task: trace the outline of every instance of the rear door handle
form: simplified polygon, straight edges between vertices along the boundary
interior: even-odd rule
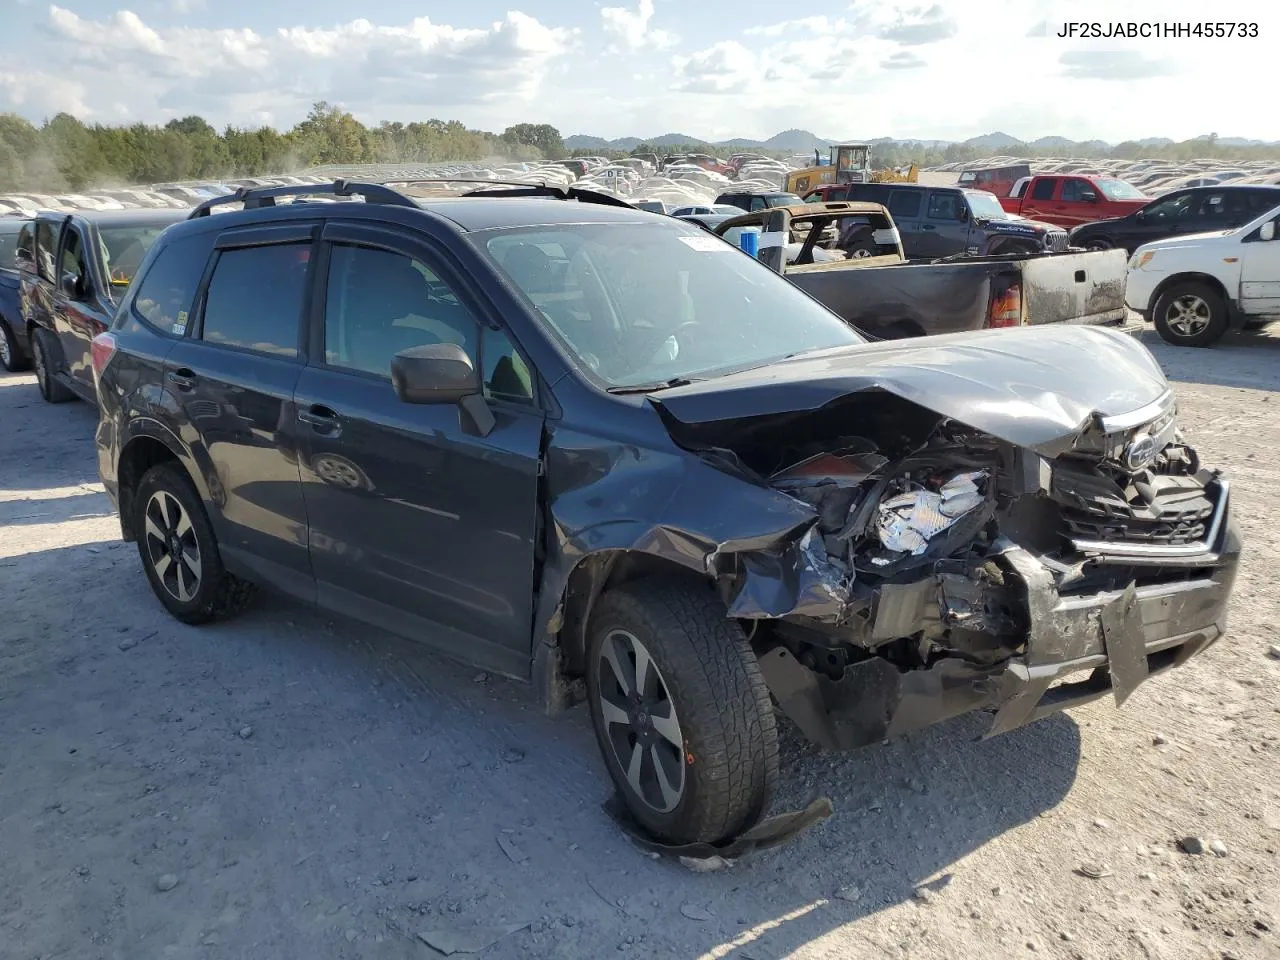
[[[190,390],[194,388],[196,384],[196,378],[193,371],[183,368],[175,371],[171,371],[166,374],[166,379],[177,387],[182,390]]]
[[[931,231],[936,229],[935,225],[928,224],[924,224],[921,229],[924,230],[929,230]]]

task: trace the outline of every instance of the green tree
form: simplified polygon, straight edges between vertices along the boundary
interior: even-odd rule
[[[503,133],[501,139],[516,147],[531,147],[537,150],[544,159],[554,160],[566,158],[567,153],[562,137],[558,129],[548,124],[539,124],[521,123],[507,128]]]

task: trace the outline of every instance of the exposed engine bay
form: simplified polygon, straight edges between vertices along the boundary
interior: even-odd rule
[[[1205,541],[1219,504],[1212,491],[1218,474],[1201,469],[1194,451],[1181,442],[1172,412],[1160,423],[1106,433],[1100,425],[1082,431],[1073,449],[1051,460],[893,396],[863,397],[799,415],[720,424],[715,436],[700,430],[703,457],[811,507],[817,519],[775,548],[718,554],[711,560],[731,617],[746,621],[771,687],[786,709],[788,684],[802,686],[808,706],[792,704],[801,714],[822,699],[835,708],[842,699],[860,705],[840,735],[822,735],[813,721],[806,731],[815,739],[849,746],[893,732],[900,705],[914,696],[932,701],[931,711],[955,689],[965,689],[951,713],[973,707],[968,671],[978,671],[973,682],[991,695],[998,672],[1017,658],[1068,661],[1100,653],[1104,645],[1099,612],[1127,589],[1197,577],[1193,563],[1138,555],[1129,560],[1099,555],[1117,546],[1178,547]],[[1140,667],[1111,669],[1119,700],[1121,679],[1139,683],[1148,671],[1145,656]],[[1127,622],[1136,658],[1144,652],[1132,609]],[[1134,437],[1141,441],[1141,463],[1133,453]],[[1043,635],[1038,653],[1029,649],[1038,633]],[[910,689],[927,676],[929,689]]]

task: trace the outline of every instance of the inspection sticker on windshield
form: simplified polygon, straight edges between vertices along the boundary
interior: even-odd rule
[[[711,252],[734,251],[734,247],[725,241],[713,236],[680,236],[679,239],[687,245],[696,250],[703,252]]]
[[[177,321],[171,326],[171,333],[178,335],[184,335],[186,330],[188,315],[188,311],[180,311],[177,316]]]

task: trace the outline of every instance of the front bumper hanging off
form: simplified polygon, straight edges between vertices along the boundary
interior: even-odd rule
[[[1179,571],[1182,579],[1084,595],[1060,594],[1050,571],[1029,551],[1009,543],[1001,553],[1026,585],[1030,625],[1024,654],[988,667],[954,656],[938,660],[929,668],[904,672],[884,658],[875,657],[853,664],[838,681],[811,671],[783,647],[774,647],[759,659],[765,679],[781,707],[811,740],[830,749],[850,749],[914,730],[975,710],[996,708],[988,738],[1112,693],[1119,707],[1145,679],[1181,665],[1216,641],[1225,631],[1228,603],[1239,564],[1240,538],[1223,489],[1212,531],[1196,552],[1180,547],[1163,556],[1158,548],[1126,551],[1118,544],[1114,555],[1097,557],[1097,562]]]

